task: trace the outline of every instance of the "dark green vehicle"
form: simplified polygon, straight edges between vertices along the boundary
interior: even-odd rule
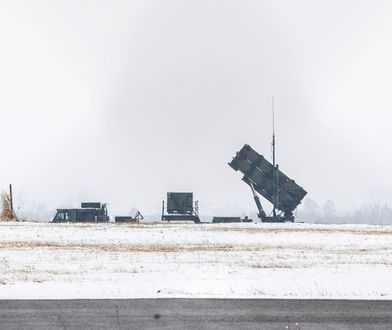
[[[107,205],[97,202],[88,202],[86,203],[81,203],[81,208],[62,209],[58,209],[56,214],[52,221],[54,223],[65,223],[69,222],[74,223],[104,223],[109,221],[109,217],[107,211]]]

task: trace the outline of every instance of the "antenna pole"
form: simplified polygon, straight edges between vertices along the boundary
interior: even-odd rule
[[[275,144],[275,130],[274,105],[274,96],[272,96],[272,125],[273,130],[272,141],[273,161],[273,214],[274,218],[276,217],[277,199],[277,187],[276,183],[277,175],[276,171]]]
[[[9,184],[9,193],[10,203],[11,215],[11,219],[14,219],[14,214],[13,199],[12,184]]]
[[[275,168],[275,128],[274,111],[274,96],[272,96],[272,123],[273,133],[272,140],[273,156],[273,165]]]

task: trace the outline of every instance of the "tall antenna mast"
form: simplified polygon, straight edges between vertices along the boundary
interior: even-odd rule
[[[272,122],[273,134],[272,139],[273,163],[274,168],[275,166],[275,128],[274,111],[274,96],[272,96]]]
[[[275,125],[274,110],[275,112],[274,105],[274,96],[272,96],[272,123],[273,129],[272,142],[273,162],[273,214],[274,218],[276,217],[277,199],[277,173],[276,169],[275,140]]]

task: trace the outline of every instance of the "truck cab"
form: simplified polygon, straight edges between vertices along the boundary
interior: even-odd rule
[[[54,223],[64,223],[71,222],[86,223],[97,222],[101,223],[109,221],[106,204],[94,202],[95,203],[81,203],[81,208],[61,209],[57,209],[57,212],[52,221]]]

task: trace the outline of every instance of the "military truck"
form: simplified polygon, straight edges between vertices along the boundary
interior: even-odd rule
[[[58,209],[56,214],[52,221],[54,223],[65,223],[69,222],[74,223],[104,223],[109,221],[109,218],[107,210],[107,204],[102,203],[98,202],[81,202],[81,208]]]

